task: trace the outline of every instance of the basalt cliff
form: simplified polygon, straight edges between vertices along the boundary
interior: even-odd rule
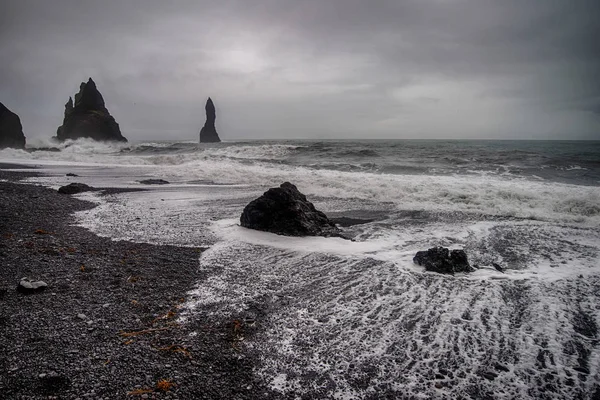
[[[0,149],[9,147],[14,148],[23,149],[26,142],[19,116],[11,111],[0,102]]]

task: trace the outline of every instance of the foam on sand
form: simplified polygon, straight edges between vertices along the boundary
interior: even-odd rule
[[[211,275],[190,294],[189,317],[193,318],[193,310],[201,304],[226,316],[256,320],[261,327],[257,336],[245,344],[263,357],[259,371],[274,389],[288,395],[318,398],[379,398],[386,395],[422,398],[466,397],[483,398],[491,393],[502,398],[544,398],[545,394],[561,398],[573,398],[590,392],[599,381],[597,336],[600,319],[600,281],[597,271],[582,278],[572,275],[566,279],[555,279],[533,274],[495,279],[503,274],[485,269],[475,275],[450,277],[423,272],[399,262],[379,260],[358,244],[354,253],[344,244],[324,238],[309,239],[277,238],[267,243],[269,234],[255,233],[240,242],[240,232],[220,232],[222,240],[201,255],[200,272]]]

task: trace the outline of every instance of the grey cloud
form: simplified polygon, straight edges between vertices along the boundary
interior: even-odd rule
[[[594,0],[542,2],[536,1],[451,0],[407,1],[316,0],[290,1],[273,0],[208,2],[188,1],[169,2],[125,0],[121,2],[8,0],[0,17],[0,99],[21,115],[25,129],[32,136],[51,136],[60,122],[65,101],[88,76],[93,76],[126,136],[135,139],[195,139],[202,124],[204,100],[210,95],[217,103],[219,133],[224,138],[363,137],[600,138],[599,100],[600,96],[600,25],[593,16],[600,14],[600,3]]]

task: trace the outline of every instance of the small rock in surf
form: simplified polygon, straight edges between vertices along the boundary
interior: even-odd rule
[[[320,236],[329,237],[334,236],[343,237],[340,230],[335,225],[323,212],[316,210],[315,206],[291,183],[285,182],[277,188],[271,188],[260,197],[249,203],[244,209],[240,219],[241,226],[252,229],[270,232],[282,235],[293,236]]]
[[[75,194],[84,192],[94,190],[94,188],[85,184],[81,183],[71,183],[71,184],[64,186],[63,186],[58,189],[58,193],[65,194]]]
[[[424,266],[427,271],[430,271],[445,274],[453,274],[457,272],[472,272],[473,270],[468,261],[466,253],[462,250],[450,250],[441,246],[428,249],[427,251],[418,251],[413,260],[414,263],[421,266]]]

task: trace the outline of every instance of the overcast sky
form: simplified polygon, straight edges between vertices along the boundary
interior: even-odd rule
[[[600,0],[590,0],[244,0],[181,1],[3,0],[0,9],[0,102],[20,115],[27,138],[53,136],[62,121],[65,101],[78,90],[80,82],[93,76],[109,110],[130,140],[157,139],[196,139],[205,119],[204,104],[209,95],[217,107],[217,129],[223,140],[254,138],[451,138],[600,139]]]

